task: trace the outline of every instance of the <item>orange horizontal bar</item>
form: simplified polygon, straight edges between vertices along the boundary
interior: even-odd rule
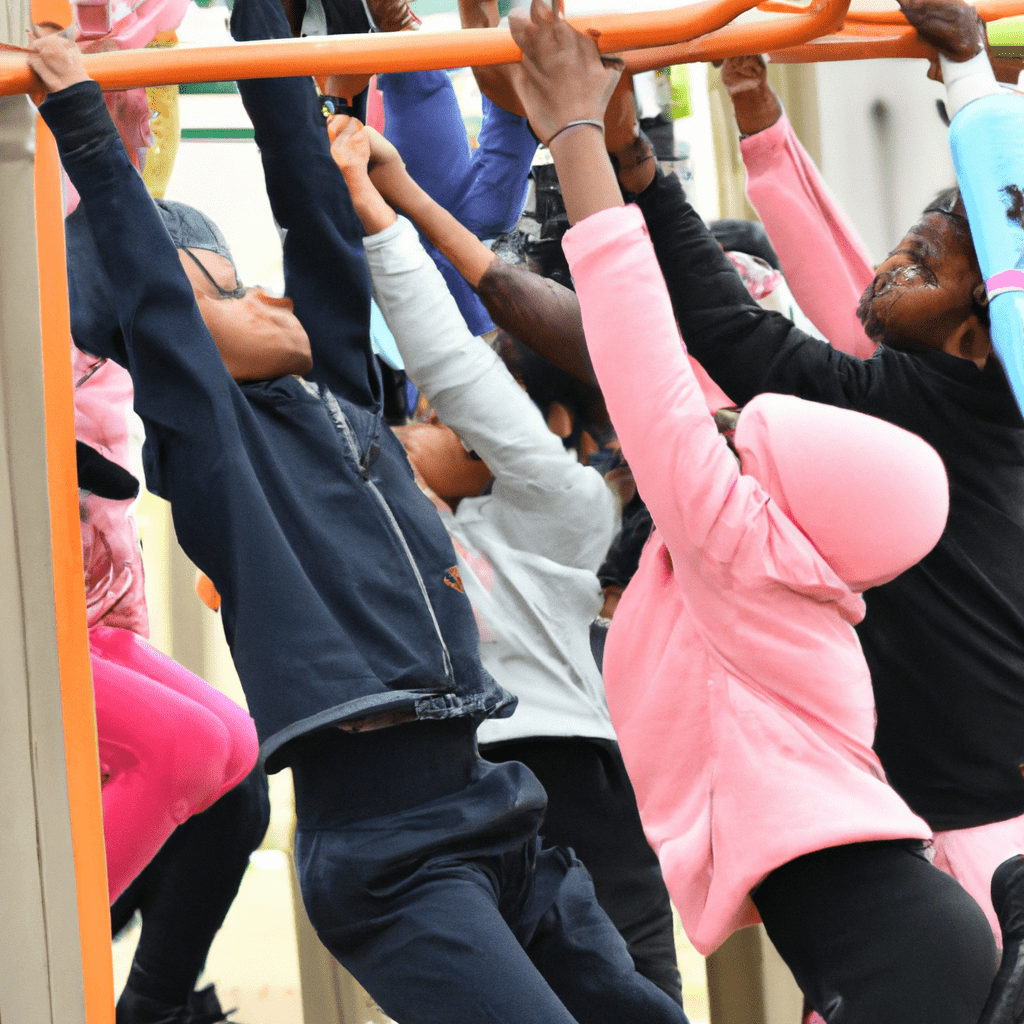
[[[728,26],[682,44],[633,51],[623,54],[629,72],[635,74],[645,70],[677,64],[718,60],[728,57],[784,49],[800,45],[818,37],[840,31],[850,0],[818,0],[807,8],[807,13]]]
[[[777,63],[814,63],[826,61],[890,58],[919,58],[930,59],[936,56],[936,51],[922,41],[900,12],[860,10],[847,15],[847,22],[839,32],[819,38],[802,45],[772,52],[771,59]],[[975,6],[986,22],[1024,14],[1024,0],[983,0]]]
[[[818,63],[818,62],[892,58],[930,58],[935,56],[935,50],[923,42],[910,25],[875,25],[862,23],[844,26],[841,31],[797,46],[770,52],[771,62],[781,64]]]
[[[339,72],[368,73],[490,65],[517,61],[522,57],[507,28],[491,28],[439,33],[403,33],[324,37],[239,43],[207,47],[117,51],[83,55],[86,71],[107,90],[173,83],[217,81]],[[716,30],[755,5],[756,0],[708,0],[688,7],[642,14],[581,16],[568,19],[577,29],[597,34],[599,48],[605,53],[675,43]],[[22,53],[0,53],[0,95],[30,91],[34,82]]]
[[[898,10],[876,10],[851,8],[846,17],[847,22],[867,23],[879,25],[895,25],[904,26],[908,24],[904,15]],[[982,0],[974,5],[986,22],[1008,17],[1024,15],[1024,2],[1020,0]],[[767,3],[759,9],[768,9]]]

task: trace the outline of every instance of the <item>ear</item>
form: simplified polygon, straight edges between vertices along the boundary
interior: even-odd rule
[[[951,345],[944,350],[976,363],[980,369],[984,367],[993,350],[989,328],[981,319],[977,313],[972,312],[963,322],[950,340]]]
[[[573,425],[573,418],[571,413],[562,403],[555,401],[550,404],[547,421],[547,425],[551,431],[564,440],[572,435]]]

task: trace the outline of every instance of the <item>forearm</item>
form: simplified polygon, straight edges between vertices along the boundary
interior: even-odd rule
[[[88,81],[51,95],[39,110],[55,137],[63,166],[80,195],[82,211],[95,246],[95,258],[101,262],[109,280],[116,283],[110,296],[121,324],[134,326],[138,311],[148,300],[159,298],[181,305],[183,314],[201,323],[191,288],[159,214],[140,177],[129,160],[105,105],[99,86]],[[131,332],[125,331],[127,342]]]
[[[209,433],[213,407],[210,395],[223,396],[234,386],[197,308],[192,289],[158,211],[128,157],[107,112],[99,87],[90,82],[54,94],[41,106],[41,113],[55,135],[66,172],[81,196],[75,229],[77,242],[88,242],[87,247],[69,245],[69,268],[77,289],[93,304],[100,295],[97,321],[83,321],[72,307],[77,341],[99,354],[112,356],[131,370],[135,393],[135,408],[146,422],[151,438],[158,439],[162,430],[178,432],[205,424]],[[83,256],[89,260],[85,266],[75,265]],[[82,327],[96,328],[83,337]]]
[[[549,146],[554,159],[566,211],[570,224],[574,224],[602,210],[624,205],[618,182],[605,148],[603,132],[588,123],[567,128],[551,139]]]
[[[495,258],[483,275],[478,285],[478,293],[495,324],[516,337],[534,351],[577,379],[597,388],[597,381],[587,353],[578,299],[571,290],[539,275],[518,267],[512,267]]]
[[[865,359],[871,355],[875,347],[865,334],[855,314],[859,298],[874,276],[873,265],[853,226],[832,197],[819,172],[783,115],[773,126],[742,140],[740,146],[747,172],[747,195],[762,221],[779,258],[790,289],[799,306],[835,348]]]
[[[371,172],[371,180],[389,204],[401,210],[412,220],[427,239],[445,256],[472,287],[476,288],[487,269],[496,258],[492,252],[451,214],[431,198],[412,178],[402,164],[393,161]]]
[[[826,364],[848,360],[850,364],[858,363],[799,331],[780,314],[764,310],[752,298],[726,256],[693,209],[688,205],[676,178],[659,176],[636,201],[643,212],[683,338],[689,349],[714,380],[736,403],[743,404],[762,391],[773,390],[828,401],[839,401],[839,378]],[[851,388],[857,386],[858,373],[851,371],[842,377]]]
[[[354,209],[367,235],[379,233],[395,222],[397,215],[390,205],[386,202],[365,172],[345,172],[344,177],[348,187]]]

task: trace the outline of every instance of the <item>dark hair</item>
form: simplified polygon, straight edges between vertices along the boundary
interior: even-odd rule
[[[781,264],[764,228],[760,223],[736,218],[726,218],[708,222],[708,228],[711,234],[724,250],[741,252],[761,259],[774,270],[781,271]]]
[[[553,404],[557,402],[567,409],[573,419],[573,433],[565,441],[568,446],[578,448],[580,433],[585,430],[600,443],[606,441],[610,433],[607,414],[603,401],[593,386],[583,383],[526,346],[521,340],[501,329],[495,341],[496,350],[510,371],[547,420]]]
[[[566,213],[562,211],[547,219],[542,225],[539,239],[527,239],[525,246],[525,253],[533,263],[533,267],[540,276],[553,280],[564,287],[574,291],[571,273],[562,248],[561,240],[570,227]]]
[[[977,264],[975,248],[960,189],[956,186],[950,186],[939,191],[925,208],[922,214],[941,213],[948,217],[974,260]],[[986,329],[990,329],[990,316],[987,300],[981,303],[975,299],[973,303],[975,314]]]
[[[938,212],[966,221],[966,212],[964,208],[960,189],[956,186],[950,186],[939,191],[931,201],[924,209],[923,214]]]

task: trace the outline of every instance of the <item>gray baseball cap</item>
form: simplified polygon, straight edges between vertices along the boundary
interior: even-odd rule
[[[205,214],[195,208],[179,202],[159,199],[155,201],[167,229],[176,248],[183,249],[204,249],[217,253],[228,260],[237,274],[237,269],[226,241],[218,226]]]

